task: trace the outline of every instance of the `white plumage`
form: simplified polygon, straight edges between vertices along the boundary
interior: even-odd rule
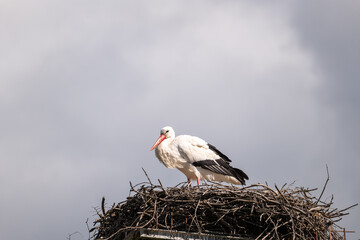
[[[236,184],[245,184],[245,180],[249,177],[241,170],[230,166],[230,159],[213,146],[200,138],[187,135],[182,135],[175,137],[175,131],[170,127],[165,127],[160,131],[160,136],[151,149],[152,150],[156,148],[155,153],[160,162],[164,164],[168,168],[176,168],[185,174],[190,184],[192,180],[196,180],[199,185],[199,180],[203,179],[213,181],[226,182]]]

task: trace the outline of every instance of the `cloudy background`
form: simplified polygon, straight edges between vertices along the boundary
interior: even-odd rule
[[[108,205],[124,200],[129,191],[129,181],[136,183],[145,180],[141,167],[154,179],[160,178],[165,185],[172,186],[186,179],[179,171],[167,169],[158,162],[150,148],[158,136],[160,128],[170,124],[178,134],[190,134],[198,136],[215,145],[233,160],[233,165],[243,169],[250,177],[248,184],[266,182],[272,186],[296,181],[296,186],[322,187],[326,179],[326,163],[329,168],[331,178],[324,196],[329,199],[333,193],[336,208],[344,208],[360,201],[360,126],[360,1],[279,1],[270,3],[266,1],[168,1],[70,0],[53,1],[41,0],[0,0],[0,7],[0,218],[0,230],[2,239],[65,239],[70,234],[76,232],[70,239],[87,239],[86,218],[91,222],[96,218],[93,208],[100,205],[101,197],[105,196]],[[358,206],[339,224],[357,232],[348,239],[358,239],[360,235],[360,211]]]

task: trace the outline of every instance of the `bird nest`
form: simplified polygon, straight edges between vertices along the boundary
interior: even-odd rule
[[[175,187],[164,188],[161,183],[154,185],[148,178],[149,182],[139,184],[131,187],[130,196],[124,201],[112,206],[109,210],[105,212],[104,197],[102,203],[102,210],[97,212],[99,217],[94,223],[94,228],[90,230],[93,239],[126,239],[135,231],[142,229],[160,229],[190,233],[214,234],[253,239],[344,239],[335,229],[339,228],[336,223],[345,215],[350,207],[342,210],[332,208],[333,201],[325,202],[320,200],[326,184],[319,198],[312,196],[312,192],[317,189],[306,189],[302,187],[285,186],[273,189],[266,185],[256,184],[244,187],[240,187],[218,184],[205,185],[189,187],[184,183]]]

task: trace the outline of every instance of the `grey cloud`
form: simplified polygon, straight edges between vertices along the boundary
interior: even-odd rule
[[[317,70],[323,79],[318,95],[320,102],[334,114],[323,116],[323,132],[334,132],[326,142],[331,148],[325,149],[330,153],[328,157],[335,175],[333,179],[336,189],[330,189],[337,193],[342,201],[350,204],[351,201],[356,202],[360,197],[360,192],[352,189],[360,180],[358,173],[360,166],[359,162],[360,150],[360,126],[359,128],[360,116],[359,106],[360,100],[360,80],[359,82],[360,71],[358,64],[360,61],[360,29],[357,27],[360,20],[360,6],[358,1],[328,1],[325,5],[320,2],[314,2],[305,5],[301,4],[294,6],[293,24],[296,29],[302,46],[313,54],[318,66]],[[356,221],[352,219],[360,219],[360,212],[357,208],[352,211],[352,218],[344,219],[344,224],[358,231],[360,230]],[[343,205],[339,202],[339,206]]]

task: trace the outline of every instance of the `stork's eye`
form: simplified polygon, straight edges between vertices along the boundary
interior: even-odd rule
[[[168,133],[170,131],[168,130],[165,132]]]

